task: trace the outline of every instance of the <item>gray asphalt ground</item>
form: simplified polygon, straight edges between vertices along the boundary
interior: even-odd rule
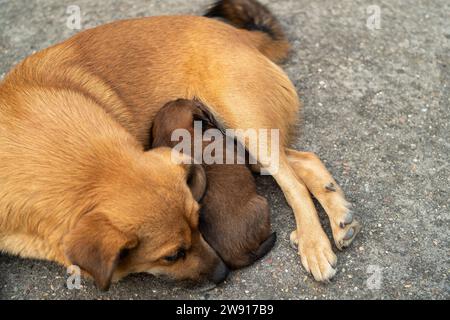
[[[225,284],[208,292],[157,279],[149,275],[133,275],[116,284],[106,293],[99,292],[89,281],[83,280],[81,290],[67,290],[65,269],[53,263],[20,259],[0,254],[0,298],[9,299],[247,299],[450,299],[449,229],[450,135],[450,2],[446,0],[423,1],[377,0],[342,0],[338,1],[284,0],[269,2],[261,1],[268,4],[284,25],[293,44],[292,56],[284,67],[297,88],[304,104],[301,134],[295,145],[298,149],[314,151],[321,157],[345,191],[363,225],[363,231],[348,250],[338,253],[338,272],[332,282],[327,284],[316,283],[301,266],[296,251],[290,247],[288,237],[294,226],[294,218],[281,192],[270,177],[257,178],[259,191],[271,202],[273,227],[278,233],[278,241],[272,252],[263,260],[248,268],[234,273]],[[100,1],[84,0],[0,0],[0,75],[4,75],[12,66],[31,53],[67,38],[76,32],[66,26],[68,5],[77,5],[81,7],[83,29],[118,19],[166,14],[201,14],[211,0],[171,0],[167,1],[145,0]],[[380,9],[380,29],[368,28],[367,20],[374,11],[367,12],[369,5],[378,5]]]

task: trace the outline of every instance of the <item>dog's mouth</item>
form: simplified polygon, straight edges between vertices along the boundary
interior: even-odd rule
[[[157,278],[158,280],[163,282],[170,286],[176,286],[184,290],[200,293],[205,293],[213,290],[221,285],[227,281],[220,283],[215,283],[205,278],[199,281],[189,280],[178,280],[168,275],[164,274],[160,274],[156,275],[152,273],[146,272],[142,274],[153,276]]]
[[[168,274],[160,270],[155,269],[146,271],[141,274],[151,275],[157,278],[162,281],[179,286],[184,287],[182,288],[200,292],[204,292],[212,290],[227,280],[230,273],[230,270],[224,262],[220,259],[220,263],[215,266],[214,270],[206,274],[200,275],[198,279],[179,279],[174,275]]]

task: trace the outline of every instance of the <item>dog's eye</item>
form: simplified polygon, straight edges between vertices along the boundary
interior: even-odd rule
[[[175,254],[168,256],[164,257],[165,260],[169,262],[174,262],[180,259],[185,257],[186,253],[184,249],[179,249]]]

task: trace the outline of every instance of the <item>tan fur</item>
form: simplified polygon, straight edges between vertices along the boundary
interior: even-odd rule
[[[111,258],[124,248],[130,249],[127,258],[119,262],[111,277],[116,280],[132,272],[164,273],[177,278],[197,279],[220,269],[218,258],[204,242],[197,228],[198,207],[186,183],[187,168],[172,163],[168,150],[160,149],[143,152],[143,146],[148,147],[149,130],[154,116],[165,102],[179,98],[199,98],[227,128],[279,128],[282,150],[289,144],[289,133],[295,122],[300,103],[294,87],[282,70],[259,51],[257,44],[252,44],[247,32],[211,19],[187,16],[166,16],[115,22],[82,32],[62,43],[28,57],[7,75],[0,87],[0,247],[2,251],[29,257],[53,260],[66,265],[74,262],[71,257],[81,258],[88,272],[93,264],[97,268],[107,266],[114,268]],[[304,264],[318,280],[327,280],[334,274],[332,266],[335,256],[319,222],[307,188],[291,166],[286,155],[282,151],[279,172],[273,174],[294,211],[300,238],[299,249]],[[70,251],[83,250],[66,238],[79,235],[77,228],[82,228],[87,236],[96,230],[95,225],[83,226],[82,219],[90,212],[108,221],[109,230],[103,234],[117,236],[117,241],[101,238],[88,240],[88,245],[106,252],[98,257]],[[186,258],[170,264],[163,261],[163,257],[183,246],[187,251]],[[97,280],[100,286],[107,287],[110,269],[106,268]]]
[[[289,162],[294,169],[299,178],[304,182],[309,190],[320,203],[329,217],[330,222],[336,247],[341,250],[345,247],[349,245],[351,241],[347,241],[343,240],[344,236],[351,228],[355,228],[356,234],[360,228],[358,221],[353,221],[347,224],[343,223],[344,218],[349,211],[349,203],[345,200],[343,192],[337,183],[320,160],[314,153],[308,152],[301,152],[290,149],[286,149]]]
[[[0,86],[0,247],[2,251],[26,257],[53,260],[65,265],[78,264],[94,278],[99,286],[106,289],[111,278],[117,279],[131,272],[163,273],[178,279],[198,279],[213,276],[216,269],[222,267],[223,262],[205,242],[198,231],[198,206],[186,183],[191,168],[175,164],[171,159],[171,149],[161,148],[145,152],[140,144],[96,103],[83,92],[67,89],[47,87],[39,83],[20,84],[10,77]],[[129,258],[115,265],[112,258],[120,256],[122,249],[128,248],[128,239],[138,238],[136,246]],[[182,247],[189,253],[186,258],[174,263],[168,263],[163,259]],[[70,239],[84,240],[83,246]],[[97,252],[105,255],[90,255],[89,252]],[[14,77],[19,75],[20,67],[15,72]],[[87,216],[96,216],[92,219],[85,220]],[[100,231],[104,225],[105,232]]]

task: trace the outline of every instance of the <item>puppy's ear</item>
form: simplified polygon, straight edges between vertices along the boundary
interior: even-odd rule
[[[93,277],[97,286],[102,290],[108,290],[113,273],[119,261],[119,257],[124,250],[136,247],[138,243],[137,237],[127,235],[116,228],[103,213],[91,212],[82,217],[75,226],[64,239],[64,249],[67,257],[71,263],[78,266]]]
[[[205,172],[202,166],[198,164],[189,165],[187,179],[187,183],[195,200],[198,202],[202,199],[205,193],[207,185],[207,181]]]
[[[219,130],[224,134],[225,134],[225,128],[221,122],[217,119],[209,108],[199,100],[195,97],[193,100],[198,111],[198,112],[194,113],[193,118],[198,121],[202,121],[205,129],[214,128],[218,129]]]
[[[154,123],[152,123],[152,124],[149,131],[148,146],[149,147],[145,149],[149,149],[153,147],[154,140],[153,133],[154,127]]]

